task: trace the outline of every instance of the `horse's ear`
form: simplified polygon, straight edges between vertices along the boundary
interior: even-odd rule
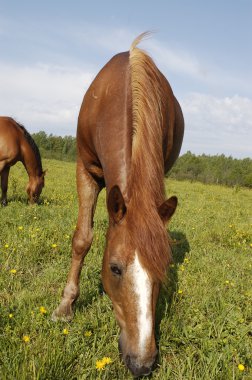
[[[121,192],[119,187],[116,185],[111,188],[111,189],[109,193],[107,203],[108,211],[110,216],[114,221],[116,223],[120,222],[120,221],[124,216],[126,212],[126,206]]]
[[[168,222],[171,218],[175,211],[177,206],[178,200],[176,196],[172,196],[167,200],[160,206],[159,205],[158,212],[159,214],[164,223]]]

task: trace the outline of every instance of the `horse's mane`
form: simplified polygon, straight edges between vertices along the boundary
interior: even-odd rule
[[[30,134],[25,127],[21,124],[17,122],[16,121],[17,126],[22,130],[25,138],[31,147],[35,155],[39,169],[40,175],[43,173],[41,157],[39,149],[34,140]]]
[[[139,250],[140,256],[142,253],[142,260],[149,271],[159,280],[163,281],[164,279],[167,266],[170,260],[170,251],[168,237],[157,211],[159,206],[163,203],[165,198],[164,181],[163,134],[162,127],[162,114],[165,107],[162,94],[163,91],[161,74],[151,58],[142,50],[137,47],[138,43],[150,33],[143,33],[132,42],[129,59],[131,76],[133,134],[132,147],[131,170],[130,178],[131,192],[130,208],[132,211],[131,223],[133,228],[132,235]],[[140,208],[142,212],[134,212],[135,208]]]

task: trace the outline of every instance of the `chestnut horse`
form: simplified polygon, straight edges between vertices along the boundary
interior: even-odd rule
[[[17,161],[21,161],[25,167],[29,177],[29,182],[26,189],[30,203],[37,202],[41,193],[44,183],[44,177],[45,173],[42,169],[41,156],[38,148],[31,136],[25,128],[10,117],[0,117],[0,167],[1,185],[2,195],[1,202],[3,206],[7,206],[7,200],[8,178],[10,169]]]
[[[179,155],[183,137],[184,125],[182,112],[169,84],[150,57],[136,46],[146,34],[142,34],[132,42],[130,51],[117,54],[101,70],[85,94],[79,115],[77,133],[77,186],[79,201],[79,211],[77,225],[72,244],[72,263],[61,302],[53,314],[52,319],[69,320],[72,316],[72,305],[79,295],[79,281],[84,259],[91,245],[93,236],[93,219],[98,193],[106,185],[109,222],[102,272],[103,286],[112,301],[115,314],[121,330],[119,346],[124,362],[135,376],[150,374],[158,352],[155,341],[155,309],[160,287],[165,279],[166,271],[171,259],[171,249],[165,224],[171,217],[177,206],[176,196],[165,201],[164,173],[170,169]]]

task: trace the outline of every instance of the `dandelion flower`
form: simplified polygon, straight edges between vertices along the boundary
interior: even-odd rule
[[[92,334],[93,333],[89,330],[87,331],[85,331],[84,336],[86,337],[90,337]]]
[[[178,291],[178,294],[182,294],[183,292],[180,288]]]
[[[41,314],[46,314],[47,313],[47,309],[46,311],[45,307],[41,306],[39,309],[39,310]]]
[[[9,246],[9,244],[5,244],[5,246],[3,247],[8,248]]]
[[[9,315],[10,320],[12,317],[13,319],[13,314],[11,312]]]
[[[56,245],[55,243],[51,245],[52,248],[56,248],[57,247],[57,243]]]
[[[226,279],[225,284],[229,284],[229,280],[227,280]]]
[[[12,274],[16,274],[17,272],[17,270],[15,269],[11,269],[9,272]]]
[[[96,369],[100,371],[101,370],[103,370],[106,364],[105,363],[104,364],[102,360],[98,360],[97,362],[96,360]]]
[[[238,367],[238,368],[240,371],[244,371],[245,369],[245,368],[243,364],[239,364]]]
[[[96,361],[96,369],[99,370],[103,370],[105,366],[111,363],[112,363],[112,359],[109,357],[103,357],[103,359],[101,360]]]
[[[65,328],[63,330],[63,334],[66,335],[70,334],[69,333],[69,330]]]
[[[29,343],[30,339],[31,338],[27,335],[24,335],[23,338],[22,338],[25,343]]]
[[[18,226],[18,230],[21,230],[19,231],[23,230],[23,226]]]
[[[112,359],[109,357],[103,357],[102,362],[106,365],[112,363]]]

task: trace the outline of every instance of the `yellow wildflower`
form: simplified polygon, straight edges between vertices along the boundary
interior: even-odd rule
[[[39,309],[39,310],[41,314],[46,314],[47,313],[47,309],[46,311],[45,307],[41,306]]]
[[[102,362],[106,365],[112,363],[112,359],[109,357],[103,357]]]
[[[23,230],[23,226],[18,226],[18,230],[21,230],[19,231]]]
[[[103,367],[107,364],[103,363],[103,361],[102,360],[98,360],[97,362],[96,360],[96,368],[97,370],[101,370],[105,368]]]
[[[184,263],[188,263],[189,261],[188,257],[187,259],[186,257],[184,260]]]
[[[111,363],[112,363],[112,359],[109,357],[103,357],[103,359],[101,360],[96,361],[96,368],[97,370],[101,370],[104,369],[105,366]]]
[[[84,334],[85,337],[89,337],[93,334],[92,333],[89,329],[88,331],[85,331]]]
[[[68,329],[64,328],[63,330],[63,334],[66,335],[70,334],[69,333]]]
[[[182,294],[183,292],[183,291],[179,289],[178,292],[178,294]]]
[[[226,284],[228,285],[229,284],[229,280],[226,280],[225,283]]]
[[[182,264],[180,267],[180,271],[184,271],[185,269],[185,268]]]
[[[25,343],[29,343],[30,339],[31,338],[27,335],[24,335],[23,338],[22,338]]]
[[[239,364],[238,367],[238,368],[240,371],[244,371],[245,369],[245,368],[243,364]]]
[[[17,270],[15,269],[11,269],[9,272],[12,274],[16,274]]]
[[[8,248],[9,246],[9,244],[5,244],[5,246],[3,247]]]
[[[57,247],[57,243],[56,245],[55,243],[51,245],[52,248],[56,248]]]
[[[9,315],[10,320],[12,317],[13,319],[13,314],[11,312]]]

